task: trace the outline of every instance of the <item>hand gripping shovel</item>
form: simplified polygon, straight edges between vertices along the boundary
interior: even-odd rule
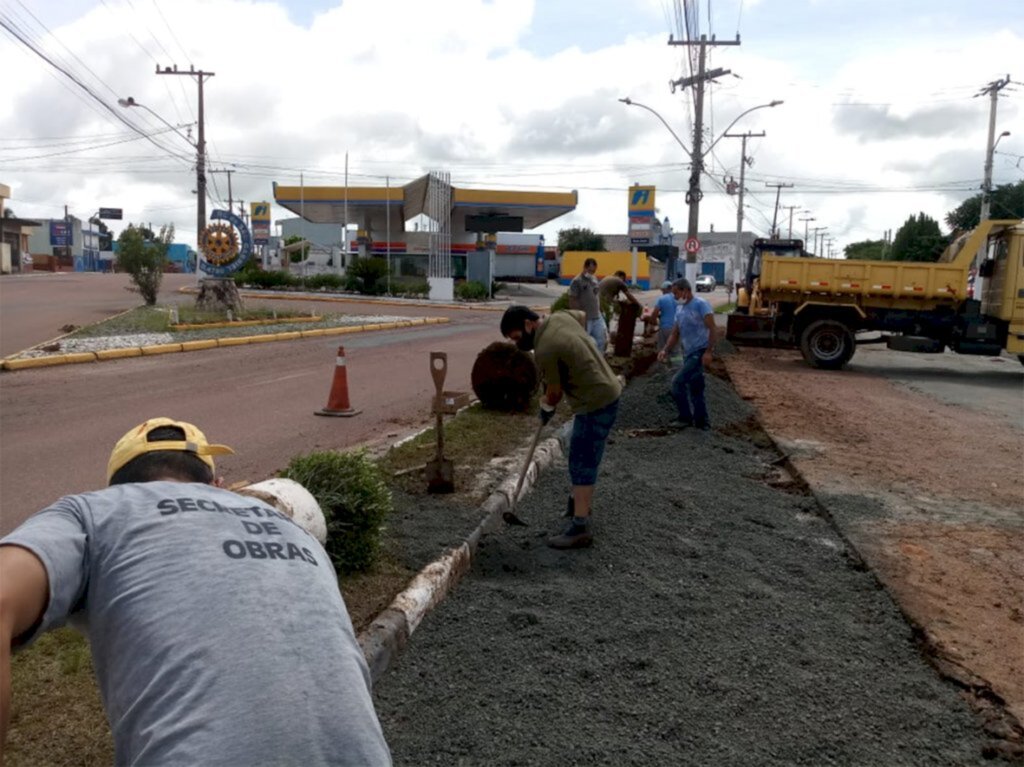
[[[513,494],[510,500],[510,508],[503,513],[503,519],[508,525],[528,526],[521,518],[516,515],[515,510],[518,498],[527,473],[532,460],[542,432],[544,428],[545,424],[541,422],[534,436],[528,452],[525,459]]]

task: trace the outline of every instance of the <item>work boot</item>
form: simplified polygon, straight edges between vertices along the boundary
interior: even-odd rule
[[[592,538],[588,518],[574,517],[561,534],[549,538],[547,542],[550,547],[557,549],[568,549],[583,548],[592,544]]]
[[[692,420],[683,419],[679,418],[676,418],[669,422],[669,427],[673,429],[680,429],[678,430],[689,428],[694,425]]]
[[[575,508],[574,497],[571,493],[567,499],[567,504],[566,509],[562,516],[567,519],[574,517],[575,513]]]

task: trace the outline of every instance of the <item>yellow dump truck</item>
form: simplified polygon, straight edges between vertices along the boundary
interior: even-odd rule
[[[849,362],[859,343],[884,343],[893,350],[935,354],[947,348],[962,354],[997,355],[1005,350],[1024,362],[1024,223],[1020,220],[990,220],[951,243],[936,263],[805,258],[800,240],[756,240],[751,249],[745,283],[740,292],[737,310],[728,316],[727,339],[738,345],[799,348],[807,361],[816,368],[837,369]],[[978,273],[985,280],[980,300],[968,297],[969,268],[979,250],[984,254]]]

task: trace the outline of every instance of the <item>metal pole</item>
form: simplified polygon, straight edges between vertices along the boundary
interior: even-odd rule
[[[741,279],[745,282],[746,278],[743,268],[742,233],[742,227],[744,211],[744,190],[745,178],[747,134],[742,135],[740,179],[739,184],[737,214],[736,249],[736,264],[730,289],[731,296],[733,286]]]
[[[391,292],[391,248],[390,244],[391,240],[390,219],[390,177],[386,176],[387,199],[386,208],[386,235],[387,239],[386,246],[387,274],[387,291],[390,296]]]

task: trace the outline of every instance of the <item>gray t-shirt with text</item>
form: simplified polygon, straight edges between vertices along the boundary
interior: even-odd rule
[[[369,674],[340,593],[334,569],[321,545],[300,527],[260,501],[207,485],[173,482],[118,485],[100,491],[64,497],[26,522],[0,542],[32,550],[44,564],[49,580],[49,603],[41,623],[25,641],[68,622],[88,636],[104,706],[114,735],[117,765],[389,765],[390,755],[371,701]]]

